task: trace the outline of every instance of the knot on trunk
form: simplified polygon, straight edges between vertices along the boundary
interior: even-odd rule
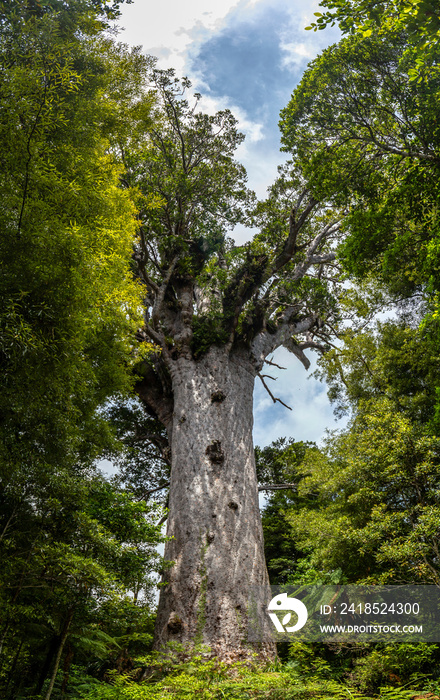
[[[208,445],[205,452],[209,459],[213,464],[220,464],[224,462],[225,458],[224,454],[222,450],[220,441],[214,441],[209,445]]]
[[[222,391],[217,391],[211,394],[211,402],[214,403],[221,403],[225,400],[226,396]]]

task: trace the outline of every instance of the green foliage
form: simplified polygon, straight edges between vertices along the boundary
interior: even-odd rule
[[[437,583],[439,574],[437,559],[438,535],[434,524],[438,515],[439,448],[438,427],[433,415],[437,399],[438,365],[436,345],[423,338],[423,332],[402,323],[378,324],[377,333],[346,334],[342,346],[329,352],[321,361],[323,373],[329,381],[331,398],[338,402],[339,411],[351,409],[352,417],[347,430],[328,436],[323,450],[308,450],[301,465],[302,478],[299,483],[299,497],[310,499],[302,504],[299,499],[284,515],[289,522],[298,549],[306,554],[311,570],[333,572],[340,570],[345,582],[378,582]]]
[[[150,657],[143,660],[149,665],[149,676],[143,681],[139,681],[139,670],[129,674],[117,675],[112,673],[108,683],[97,683],[86,676],[81,683],[79,676],[76,684],[82,700],[158,700],[168,698],[191,698],[196,696],[209,700],[220,700],[224,698],[248,700],[250,698],[272,700],[307,700],[311,698],[333,700],[366,700],[372,698],[370,692],[325,677],[325,665],[319,657],[315,660],[320,669],[315,673],[309,664],[310,654],[304,648],[301,664],[290,662],[284,665],[277,663],[265,669],[248,666],[238,663],[226,664],[205,658],[202,653],[174,667],[172,671],[160,672],[159,662]],[[410,700],[417,692],[412,689],[386,686],[376,690],[374,697],[378,700]],[[413,687],[420,688],[420,682],[415,681]],[[72,699],[79,696],[72,694]],[[405,655],[401,654],[401,662]]]
[[[243,206],[252,200],[252,195],[246,188],[246,174],[244,168],[233,159],[234,151],[244,138],[236,129],[237,121],[227,109],[212,116],[197,111],[197,105],[200,95],[195,95],[191,105],[186,96],[190,83],[186,78],[180,83],[172,70],[166,71],[153,70],[150,76],[156,101],[152,113],[147,112],[150,121],[146,130],[145,107],[151,105],[151,96],[147,93],[132,110],[130,135],[118,145],[123,148],[127,182],[138,188],[142,195],[140,212],[143,240],[157,248],[158,262],[165,266],[180,252],[178,268],[180,275],[198,275],[204,263],[225,245],[225,231],[244,219]],[[158,273],[149,259],[147,269],[153,277]]]
[[[298,496],[297,490],[301,475],[301,465],[306,453],[310,449],[315,449],[313,443],[296,442],[292,439],[281,438],[265,448],[256,447],[255,452],[258,481],[263,484],[294,484],[294,488],[273,492],[268,492],[267,502],[262,513],[265,547],[265,554],[271,585],[277,585],[291,581],[297,566],[297,559],[302,556],[298,551],[290,524],[286,520],[285,514],[293,507],[297,507],[301,500]]]
[[[1,560],[8,563],[1,572],[2,594],[1,618],[4,652],[1,666],[3,679],[7,679],[14,649],[20,641],[20,656],[15,662],[16,670],[25,682],[32,683],[39,666],[51,661],[60,635],[68,619],[69,641],[73,653],[86,658],[108,656],[109,649],[128,642],[119,631],[116,639],[106,634],[102,626],[108,617],[107,629],[117,633],[116,621],[124,609],[124,630],[129,626],[128,591],[145,598],[152,584],[149,576],[160,566],[155,547],[161,536],[154,522],[158,510],[134,499],[129,493],[117,489],[100,476],[87,477],[81,473],[74,477],[66,470],[44,484],[42,490],[33,489],[34,501],[32,510],[27,499],[17,499],[9,505],[9,517],[1,543]],[[142,605],[134,609],[137,628],[142,615]]]
[[[402,684],[415,683],[424,678],[426,673],[431,674],[434,664],[438,666],[438,646],[423,643],[416,644],[395,644],[382,648],[373,649],[368,655],[357,660],[351,675],[352,680],[365,692],[375,692],[377,688],[387,685],[398,686]]]
[[[315,30],[324,28],[329,22],[338,21],[342,30],[346,33],[358,32],[369,36],[369,28],[377,26],[389,29],[405,30],[414,35],[416,41],[425,42],[430,36],[433,40],[440,32],[440,25],[437,6],[429,0],[414,3],[407,0],[394,0],[369,2],[365,0],[323,0],[320,6],[334,9],[333,13],[329,12],[325,14],[315,13],[318,18],[312,26]]]
[[[132,279],[131,258],[137,227],[131,193],[120,188],[121,169],[112,152],[111,128],[121,120],[117,105],[106,98],[117,60],[93,23],[98,3],[78,3],[71,13],[66,3],[27,3],[1,4],[0,69],[0,121],[2,206],[0,211],[2,275],[0,281],[0,362],[3,380],[0,395],[0,552],[1,559],[0,682],[2,696],[40,694],[46,680],[45,695],[49,699],[60,659],[64,655],[65,678],[74,655],[107,656],[119,647],[110,627],[100,628],[105,609],[110,619],[126,596],[143,597],[137,613],[151,639],[151,617],[148,600],[151,573],[160,565],[154,547],[161,538],[155,523],[161,513],[98,475],[93,463],[106,450],[116,450],[116,441],[101,408],[112,395],[128,395],[133,382],[131,367],[140,353],[133,335],[141,323],[141,287]]]
[[[408,40],[401,32],[367,37],[350,37],[324,51],[309,67],[286,108],[282,111],[280,124],[284,149],[292,153],[315,197],[337,202],[345,208],[344,226],[347,236],[338,253],[346,269],[352,275],[363,278],[368,274],[382,279],[396,295],[410,295],[428,284],[432,292],[438,288],[437,259],[438,221],[438,153],[439,137],[437,114],[439,79],[436,73],[427,73],[423,83],[408,80],[416,60],[407,52]]]
[[[228,339],[227,331],[219,324],[218,318],[212,317],[205,317],[199,316],[193,319],[192,326],[193,331],[192,342],[193,353],[196,358],[207,352],[212,345],[223,345]]]
[[[283,144],[296,158],[282,168],[265,201],[257,203],[233,154],[243,139],[229,110],[211,116],[198,111],[199,94],[189,100],[190,81],[152,68],[152,60],[103,39],[99,31],[118,15],[120,2],[0,1],[1,262],[0,363],[2,371],[0,469],[0,604],[0,687],[7,697],[54,696],[98,700],[180,697],[223,698],[362,698],[384,685],[416,682],[416,675],[437,668],[437,647],[401,645],[338,660],[331,650],[291,644],[289,664],[266,669],[222,664],[203,651],[179,664],[145,654],[152,642],[151,577],[161,562],[154,549],[162,539],[156,524],[162,510],[145,502],[157,488],[165,494],[169,478],[170,447],[152,402],[142,405],[113,400],[130,392],[134,365],[147,389],[159,379],[162,400],[167,398],[166,354],[175,359],[187,346],[196,360],[213,345],[248,347],[257,334],[285,332],[279,343],[301,352],[290,328],[308,318],[327,354],[321,365],[340,411],[353,409],[349,429],[329,438],[322,451],[308,443],[281,440],[255,454],[261,482],[295,483],[298,488],[272,494],[262,516],[271,583],[417,582],[439,584],[438,552],[439,482],[438,307],[438,75],[428,61],[438,26],[428,3],[372,3],[323,0],[337,14],[318,17],[319,28],[333,18],[364,36],[346,39],[313,62],[282,116]],[[430,316],[418,330],[404,323],[380,324],[375,333],[343,332],[343,346],[331,350],[323,324],[337,326],[343,313],[369,315],[369,301],[342,287],[337,273],[325,271],[341,238],[339,217],[345,216],[345,241],[338,252],[347,272],[361,278],[367,268],[395,295],[424,294]],[[120,475],[109,482],[97,474],[93,462],[102,454],[119,455]],[[226,234],[239,222],[261,228],[250,243],[235,248]],[[407,700],[411,691],[384,688],[378,694],[386,700]],[[426,46],[415,48],[414,27],[421,26]],[[357,690],[334,681],[349,672]],[[133,340],[143,321],[147,343]],[[386,34],[373,35],[371,22],[379,22]],[[369,297],[381,305],[378,288]]]
[[[437,514],[438,454],[438,439],[400,413],[389,400],[382,398],[361,405],[359,412],[346,432],[329,439],[323,455],[305,465],[311,474],[302,481],[301,490],[319,494],[314,509],[303,509],[291,514],[289,518],[297,536],[297,546],[313,552],[312,561],[316,566],[330,571],[340,567],[348,581],[355,583],[362,581],[374,583],[385,582],[437,583],[438,577],[436,558],[437,537],[433,528],[433,521]]]
[[[415,59],[415,67],[411,73],[411,80],[423,79],[423,70],[427,63],[435,66],[440,30],[440,16],[436,0],[322,0],[319,7],[328,8],[324,13],[317,12],[313,14],[318,18],[305,29],[317,31],[323,29],[330,24],[334,25],[336,21],[344,34],[357,34],[363,37],[369,37],[372,33],[377,31],[381,33],[394,32],[403,32],[409,37],[412,53]]]
[[[3,0],[0,4],[0,27],[3,29],[11,24],[16,28],[22,22],[41,20],[44,16],[58,14],[63,30],[71,37],[78,27],[85,28],[89,31],[98,32],[104,27],[108,26],[108,22],[117,18],[120,14],[120,6],[125,2],[130,5],[134,0],[76,0],[67,2],[63,0],[47,0],[43,3],[38,0]]]
[[[289,644],[289,655],[291,667],[298,669],[298,673],[304,677],[310,677],[331,678],[333,675],[333,671],[328,662],[323,659],[316,651],[311,644],[306,644],[294,639]]]
[[[288,573],[286,578],[280,580],[304,585],[346,583],[384,584],[425,583],[438,585],[438,509],[439,455],[438,424],[435,418],[439,364],[437,356],[438,346],[430,326],[417,327],[418,306],[402,305],[399,321],[377,323],[374,331],[359,331],[360,322],[341,336],[341,344],[322,356],[320,374],[329,384],[330,394],[340,413],[351,413],[350,423],[344,431],[328,435],[323,447],[305,450],[296,469],[297,492],[278,504],[271,514],[271,502],[263,515],[266,546],[274,544],[275,555],[269,556],[269,567],[282,563]],[[303,679],[318,675],[351,680],[350,696],[359,697],[376,693],[383,697],[412,697],[408,687],[428,687],[428,679],[439,675],[438,650],[435,645],[412,644],[350,648],[295,643],[289,648],[290,662]],[[267,449],[267,459],[275,471],[289,455],[285,442],[279,445],[281,450]],[[344,303],[364,314],[362,298],[351,290]],[[289,550],[290,565],[275,557]],[[275,518],[278,537],[272,537]],[[341,688],[333,688],[334,696],[340,696]]]
[[[146,501],[154,494],[154,500],[164,502],[169,484],[170,472],[170,452],[166,432],[158,420],[153,418],[146,413],[144,406],[133,398],[130,402],[124,401],[114,402],[106,408],[106,416],[114,429],[118,440],[117,447],[107,454],[118,468],[118,472],[113,478],[114,483],[122,485],[139,498]]]
[[[0,57],[3,67],[1,90],[0,137],[2,144],[1,184],[5,202],[0,213],[2,232],[0,253],[5,272],[1,277],[0,290],[4,303],[0,316],[0,358],[3,376],[0,404],[4,458],[10,466],[21,459],[56,462],[86,458],[82,447],[87,443],[88,459],[102,449],[106,428],[95,408],[111,394],[129,389],[131,379],[127,370],[133,348],[131,337],[139,322],[140,293],[131,278],[129,263],[135,232],[134,207],[126,193],[119,188],[120,169],[108,152],[109,144],[100,127],[105,112],[103,96],[105,63],[99,55],[102,48],[87,42],[69,42],[60,36],[57,16],[45,15],[41,20],[25,23],[17,33],[1,38]]]
[[[329,388],[329,398],[334,402],[338,416],[358,408],[363,401],[385,397],[392,401],[406,416],[417,423],[429,425],[434,429],[438,426],[433,416],[437,400],[437,387],[439,379],[439,366],[438,345],[427,330],[408,326],[404,319],[397,322],[377,323],[375,331],[356,332],[350,329],[341,334],[341,347],[330,350],[320,362],[321,368],[317,375],[327,381]],[[416,309],[409,307],[410,318]]]
[[[326,264],[332,262],[339,229],[338,220],[340,212],[332,207],[317,205],[292,162],[283,167],[265,202],[257,203],[253,192],[246,188],[246,171],[233,157],[243,139],[234,117],[227,109],[210,116],[199,111],[199,94],[189,97],[190,83],[186,78],[179,81],[173,72],[145,69],[143,74],[150,80],[150,91],[140,91],[141,97],[129,107],[131,130],[126,129],[113,146],[126,167],[122,182],[137,192],[140,223],[140,242],[135,251],[136,273],[145,286],[145,305],[144,338],[153,342],[159,351],[150,364],[149,385],[155,384],[158,390],[170,359],[188,353],[196,360],[214,345],[246,349],[260,332],[275,335],[276,330],[307,318],[311,327],[319,314],[322,324],[337,317],[336,278],[323,275]],[[261,231],[248,243],[237,247],[226,234],[238,224],[259,227]],[[147,381],[139,392],[151,415],[158,416],[158,406],[154,407],[153,390],[146,391]],[[288,347],[292,334],[286,329],[284,342]],[[277,347],[279,335],[274,340]]]

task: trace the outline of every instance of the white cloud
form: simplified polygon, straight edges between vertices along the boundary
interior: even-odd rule
[[[316,50],[312,43],[306,44],[305,42],[301,43],[284,43],[282,40],[281,44],[281,48],[285,55],[282,61],[282,65],[290,68],[292,67],[297,68],[304,64],[304,59],[310,60],[316,56]]]
[[[139,0],[131,5],[122,5],[122,16],[119,23],[124,29],[120,36],[120,40],[133,45],[143,45],[145,52],[159,57],[159,67],[164,68],[174,67],[179,72],[185,70],[185,51],[194,40],[192,34],[195,29],[199,33],[214,31],[225,17],[238,3],[233,0],[187,0],[183,2],[179,0],[164,0],[154,4]]]

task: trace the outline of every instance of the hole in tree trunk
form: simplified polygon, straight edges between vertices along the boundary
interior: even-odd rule
[[[181,631],[182,627],[182,621],[180,617],[173,612],[171,615],[167,626],[169,630],[172,634],[176,634]]]
[[[209,458],[212,463],[216,464],[220,464],[224,462],[225,457],[221,447],[221,443],[218,441],[213,441],[206,449],[206,454]]]
[[[211,399],[212,403],[221,403],[225,400],[226,396],[223,392],[219,391],[215,392],[211,394]]]

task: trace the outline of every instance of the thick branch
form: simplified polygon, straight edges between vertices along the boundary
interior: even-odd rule
[[[302,279],[305,275],[309,267],[314,264],[321,264],[330,262],[336,259],[336,254],[332,252],[321,256],[315,255],[318,249],[323,242],[339,230],[340,226],[340,221],[329,223],[314,239],[313,239],[306,253],[305,258],[296,267],[293,274],[292,279],[297,280]]]
[[[300,344],[297,344],[293,338],[288,339],[290,340],[284,342],[284,347],[297,357],[302,363],[306,370],[308,370],[310,366],[310,361],[304,353]]]
[[[323,345],[322,344],[315,341],[308,340],[308,341],[300,343],[298,348],[302,351],[305,349],[315,349],[321,352],[321,353],[325,353],[327,348]]]
[[[284,346],[296,355],[297,355],[307,369],[310,363],[300,348],[298,344],[294,345],[291,340],[293,335],[304,333],[310,330],[316,323],[318,319],[317,315],[312,315],[300,320],[295,323],[291,319],[299,311],[298,307],[292,307],[287,308],[284,314],[277,332],[273,334],[263,331],[256,336],[251,346],[251,350],[256,363],[257,367],[262,367],[267,356],[280,346]]]
[[[266,255],[256,256],[252,259],[248,259],[243,267],[237,271],[234,281],[229,286],[225,294],[225,305],[230,307],[234,305],[233,317],[231,327],[230,343],[232,343],[239,316],[246,302],[269,280],[288,263],[299,249],[296,245],[297,236],[311,213],[318,203],[312,196],[297,220],[296,218],[297,208],[293,207],[289,217],[289,234],[281,252],[272,264],[268,264]],[[312,242],[307,255],[311,258],[324,238],[332,233],[334,224],[329,224]],[[299,277],[303,276],[308,268],[315,261],[309,260],[301,275],[297,266]],[[299,197],[297,203],[298,207],[308,193],[306,189]],[[321,262],[326,262],[334,259],[334,257],[324,257]],[[264,298],[270,293],[268,289]]]
[[[299,232],[311,212],[318,203],[312,196],[297,222],[295,217],[297,212],[292,208],[289,219],[289,234],[282,251],[276,259],[268,277],[270,277],[282,268],[288,262],[289,262],[296,251],[296,241]]]
[[[167,346],[166,339],[163,333],[157,332],[153,329],[149,323],[145,323],[143,329],[138,330],[136,336],[138,340],[145,341],[149,339],[153,340],[155,344],[159,347],[161,351],[161,355],[164,361],[169,364],[171,359],[169,350]]]
[[[190,344],[193,334],[192,326],[194,293],[194,283],[190,281],[179,286],[177,292],[180,310],[176,325],[176,331],[174,335],[175,344],[184,344],[188,347]]]
[[[152,313],[152,320],[155,325],[157,324],[161,316],[163,308],[163,304],[166,292],[172,276],[180,256],[181,255],[176,255],[172,261],[164,279],[164,280],[157,293]]]
[[[308,261],[309,265],[322,264],[328,263],[333,261],[337,258],[336,257],[335,253],[329,253],[315,256],[311,256]]]
[[[233,341],[233,335],[237,326],[239,316],[245,304],[261,286],[268,277],[264,275],[264,271],[267,265],[267,255],[253,255],[248,252],[247,259],[243,266],[237,271],[234,278],[225,291],[223,303],[224,312],[227,318],[230,318],[230,345]]]

